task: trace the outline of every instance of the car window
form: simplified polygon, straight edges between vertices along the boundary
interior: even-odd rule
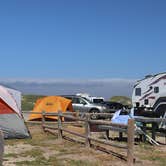
[[[93,103],[101,103],[105,100],[102,99],[93,99]]]
[[[89,102],[87,103],[93,103],[88,99],[83,97],[85,101]]]
[[[79,104],[79,99],[74,97],[72,101],[72,103]]]
[[[73,98],[73,101],[72,102],[76,104],[86,104],[86,102],[81,98]]]
[[[86,103],[83,99],[79,98],[79,103],[82,104],[86,104]]]

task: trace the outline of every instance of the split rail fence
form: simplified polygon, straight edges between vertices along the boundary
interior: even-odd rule
[[[115,155],[123,159],[127,160],[128,165],[131,166],[133,165],[134,159],[134,129],[135,129],[134,125],[134,121],[133,119],[129,119],[127,125],[113,123],[109,121],[99,120],[91,120],[90,117],[91,114],[86,114],[85,118],[81,118],[75,115],[62,113],[60,110],[58,113],[50,113],[42,112],[42,126],[43,130],[51,133],[55,135],[59,134],[58,135],[58,139],[62,140],[62,139],[66,137],[64,134],[64,132],[83,138],[84,138],[85,141],[84,142],[86,146],[88,148],[94,145],[92,142],[94,142],[105,145],[123,149],[128,151],[125,159],[123,155]],[[117,144],[112,142],[99,139],[92,137],[91,126],[95,126],[96,125],[103,125],[105,126],[118,128],[127,131],[127,145],[117,145]],[[85,128],[85,133],[83,134],[81,134],[75,131],[73,131],[62,126],[65,122],[62,120],[65,118],[76,122],[80,121],[85,125],[83,125]],[[51,126],[46,124],[46,117],[48,117],[49,116],[57,116],[58,125],[56,126]],[[102,149],[101,145],[100,146]]]
[[[93,146],[92,142],[97,142],[106,145],[113,146],[119,148],[126,149],[127,151],[127,160],[129,164],[133,163],[134,159],[134,155],[133,151],[134,145],[134,120],[137,122],[141,122],[143,125],[142,129],[145,134],[146,134],[146,129],[150,130],[149,129],[146,124],[152,124],[152,127],[150,128],[151,134],[152,132],[152,138],[155,140],[156,135],[158,135],[157,131],[158,131],[156,126],[161,123],[161,122],[166,123],[166,118],[154,118],[136,117],[133,121],[133,119],[128,121],[128,125],[116,124],[109,121],[99,120],[91,120],[90,118],[91,114],[86,114],[85,118],[81,118],[77,112],[72,113],[70,112],[63,113],[61,112],[55,113],[37,112],[27,111],[23,111],[24,115],[27,114],[42,114],[42,122],[32,121],[26,121],[29,123],[37,123],[42,124],[44,131],[48,131],[52,133],[53,134],[58,134],[58,138],[60,139],[65,138],[64,132],[69,133],[82,138],[85,139],[85,144],[88,148],[89,147]],[[109,136],[109,130],[116,131],[120,132],[119,133],[119,137],[122,138],[122,134],[123,132],[127,133],[127,139],[128,137],[127,146],[122,146],[112,142],[108,141],[104,141],[101,139],[99,139],[92,137],[92,126],[98,126],[98,130],[105,131],[107,136]],[[85,126],[85,134],[76,133],[76,132],[71,129],[70,130],[63,127],[66,124],[73,125],[78,124],[76,125],[82,124],[80,125]],[[56,116],[58,120],[53,122],[47,121],[46,122],[46,118],[49,116]],[[107,113],[96,113],[100,116],[110,118],[114,115],[113,114]],[[139,137],[143,138],[142,139],[142,141],[146,141],[146,137],[144,135]],[[70,121],[64,121],[61,119],[66,118],[72,120]],[[124,159],[121,155],[114,154],[117,156]],[[51,126],[48,124],[51,124],[55,126]],[[103,150],[105,149],[100,149]]]

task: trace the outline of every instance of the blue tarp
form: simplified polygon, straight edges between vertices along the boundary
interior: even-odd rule
[[[122,110],[119,110],[115,112],[111,120],[113,123],[126,124],[127,126],[128,120],[128,119],[133,118],[133,109],[131,109],[130,113],[127,115],[120,115],[120,114]]]
[[[128,124],[128,120],[132,118],[135,118],[137,116],[134,116],[134,109],[132,108],[129,113],[128,115],[120,115],[120,114],[122,110],[119,110],[115,112],[111,120],[111,122],[120,124],[124,124],[127,125]],[[140,122],[136,122],[136,125],[139,127],[143,126],[142,125],[142,123]]]

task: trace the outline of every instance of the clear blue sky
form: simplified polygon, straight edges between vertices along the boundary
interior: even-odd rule
[[[93,78],[142,78],[145,74],[156,73],[166,71],[166,0],[39,0],[6,0],[0,2],[0,58],[1,62],[0,69],[0,78],[7,78],[74,78],[78,79]]]

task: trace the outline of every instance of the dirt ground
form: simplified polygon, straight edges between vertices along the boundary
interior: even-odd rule
[[[32,139],[21,139],[5,140],[5,150],[3,166],[15,166],[19,165],[24,166],[43,166],[47,165],[52,166],[119,166],[119,165],[123,166],[127,165],[126,162],[114,156],[92,148],[87,148],[82,144],[72,142],[67,140],[59,141],[56,136],[52,135],[48,133],[44,133],[40,125],[30,125],[28,126],[32,136]],[[136,161],[135,166],[165,166],[166,160],[166,146],[164,145],[159,147],[141,143],[137,143],[135,146],[135,155]],[[111,150],[123,154],[127,154],[118,149],[112,148]],[[83,130],[73,126],[73,130],[79,132],[83,132]],[[103,134],[98,134],[97,136],[103,137]],[[71,125],[69,128],[72,129]]]

